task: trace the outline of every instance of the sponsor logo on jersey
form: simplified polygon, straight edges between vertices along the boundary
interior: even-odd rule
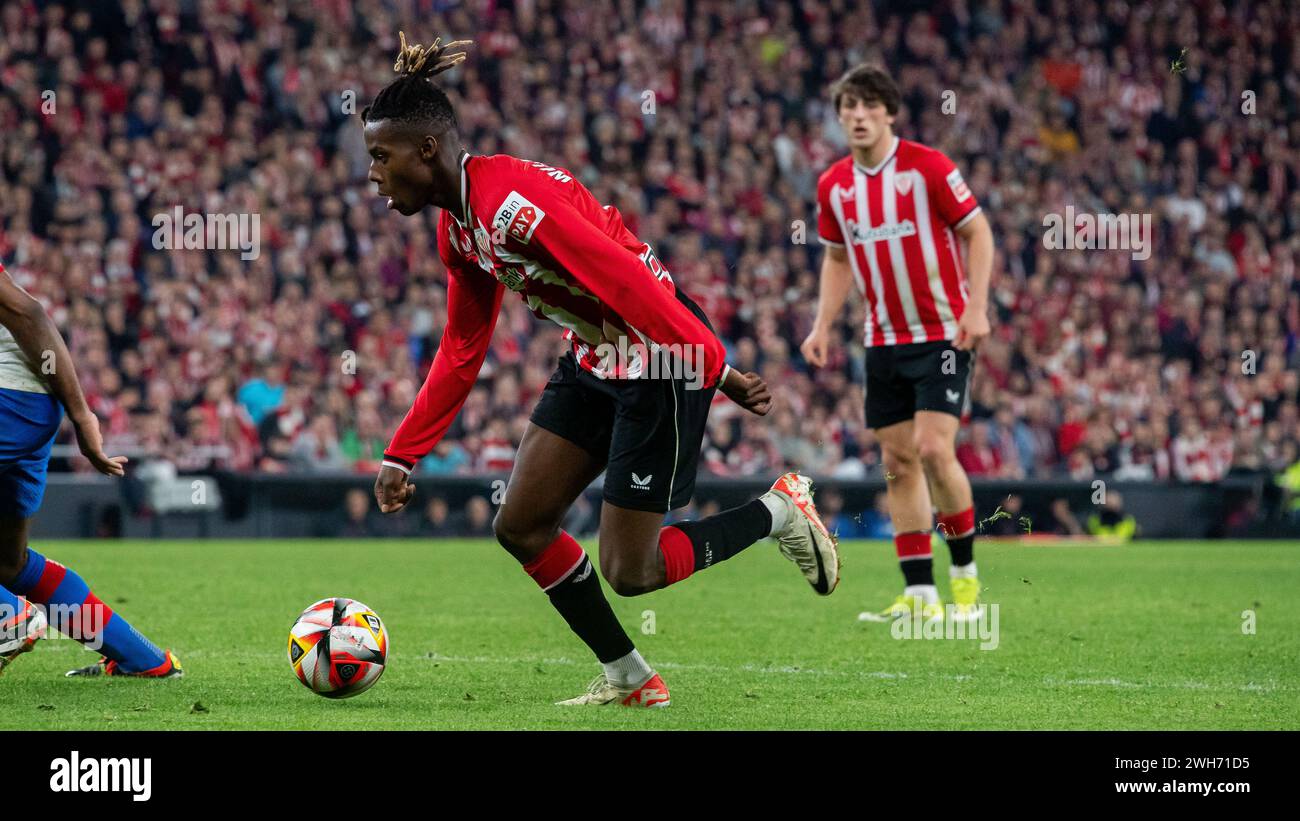
[[[878,241],[894,239],[912,236],[917,233],[915,225],[912,220],[906,219],[898,223],[883,224],[875,227],[864,226],[853,219],[847,220],[849,232],[857,244],[870,244]]]
[[[537,227],[545,217],[545,212],[516,191],[510,191],[493,218],[493,228],[503,231],[507,236],[523,243],[528,243]]]
[[[511,265],[496,267],[494,274],[498,280],[504,284],[511,291],[518,292],[523,290],[526,278],[525,273],[516,266]]]
[[[954,169],[946,177],[947,182],[957,203],[963,202],[971,197],[971,193],[962,176],[958,169]]]

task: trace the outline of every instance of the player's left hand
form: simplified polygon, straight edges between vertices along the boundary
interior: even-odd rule
[[[123,456],[110,457],[105,454],[98,419],[92,412],[85,416],[72,420],[79,448],[81,452],[100,473],[111,476],[124,476],[125,472],[124,466],[129,460]]]
[[[762,378],[756,372],[742,373],[733,368],[728,373],[726,381],[720,387],[724,395],[743,408],[759,416],[766,415],[770,409],[772,400],[770,390]]]
[[[952,346],[958,350],[974,350],[985,337],[989,335],[991,328],[985,311],[972,310],[968,309],[963,314],[958,323],[957,335]]]
[[[403,508],[410,501],[416,488],[408,480],[408,475],[403,471],[385,464],[381,469],[377,477],[374,492],[381,511],[385,514],[395,512]]]

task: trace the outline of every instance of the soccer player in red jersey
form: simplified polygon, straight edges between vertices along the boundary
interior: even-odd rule
[[[918,608],[926,619],[941,618],[944,612],[933,577],[931,548],[932,508],[937,508],[939,529],[951,551],[951,583],[954,619],[973,619],[981,614],[973,550],[975,523],[970,483],[955,455],[955,440],[961,418],[969,405],[969,384],[974,349],[990,330],[986,312],[993,253],[992,230],[954,163],[937,150],[895,136],[892,127],[900,105],[899,89],[884,70],[864,65],[851,69],[833,86],[832,100],[852,152],[821,175],[818,187],[818,233],[827,248],[820,277],[820,294],[814,327],[800,349],[812,366],[825,366],[833,325],[855,283],[866,304],[866,421],[881,443],[896,550],[905,580],[904,593],[881,613],[862,613],[862,621],[910,617]],[[963,255],[958,238],[969,246]]]
[[[752,413],[767,414],[772,398],[761,377],[732,370],[704,314],[675,283],[648,245],[630,234],[616,208],[602,205],[566,170],[503,155],[474,156],[462,147],[451,101],[429,80],[465,57],[446,50],[460,44],[407,47],[404,36],[396,69],[402,76],[383,89],[361,114],[373,181],[391,209],[409,217],[431,206],[441,209],[437,233],[440,256],[448,271],[448,322],[426,381],[387,449],[374,491],[383,513],[399,510],[412,498],[411,474],[418,460],[435,447],[464,402],[484,360],[504,293],[513,290],[537,317],[560,324],[570,344],[530,418],[494,526],[496,538],[548,595],[553,606],[604,667],[586,693],[561,704],[667,705],[670,696],[663,681],[640,656],[612,611],[582,547],[559,527],[572,502],[604,471],[605,475],[599,539],[601,573],[618,594],[632,596],[664,588],[771,535],[819,594],[830,594],[838,580],[837,548],[814,509],[807,477],[786,473],[759,499],[704,519],[663,526],[664,514],[689,502],[710,402],[716,389]]]

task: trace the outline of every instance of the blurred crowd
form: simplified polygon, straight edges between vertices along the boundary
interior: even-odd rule
[[[993,336],[980,348],[959,458],[973,476],[1214,480],[1233,472],[1276,473],[1299,461],[1300,335],[1300,6],[1286,0],[1202,3],[1072,0],[912,3],[581,0],[350,2],[339,0],[100,0],[62,3],[0,0],[0,260],[50,311],[66,335],[111,452],[170,457],[181,470],[372,471],[425,374],[445,323],[445,275],[436,251],[435,212],[402,219],[375,196],[356,114],[391,77],[400,28],[411,41],[472,37],[469,61],[440,80],[454,97],[464,140],[477,153],[505,152],[568,168],[626,220],[708,313],[736,367],[761,371],[777,397],[769,418],[750,417],[719,397],[709,426],[701,467],[716,476],[774,474],[788,466],[843,479],[879,476],[880,448],[862,424],[862,305],[846,312],[830,368],[811,370],[797,351],[812,321],[821,251],[815,237],[815,180],[845,149],[827,94],[828,83],[860,60],[884,63],[904,92],[897,132],[943,150],[958,164],[994,226]],[[419,467],[423,473],[508,472],[530,410],[563,348],[557,327],[539,322],[508,297],[483,374],[447,438]],[[245,262],[237,251],[156,250],[153,217],[180,205],[191,213],[260,215],[261,255]],[[1044,215],[1076,212],[1152,214],[1152,253],[1046,249]]]

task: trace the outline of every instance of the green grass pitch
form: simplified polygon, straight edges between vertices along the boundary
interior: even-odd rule
[[[665,592],[612,602],[640,650],[669,683],[673,704],[665,710],[565,709],[551,703],[580,693],[599,668],[516,564],[488,541],[43,542],[37,548],[81,572],[97,593],[148,635],[179,653],[187,673],[183,680],[65,679],[61,673],[95,658],[71,641],[46,639],[0,677],[0,729],[552,729],[607,728],[1029,729],[1300,728],[1300,682],[1296,678],[1300,616],[1291,599],[1300,581],[1300,545],[1274,543],[1144,542],[1121,547],[976,544],[984,598],[999,605],[999,647],[981,651],[979,639],[897,640],[886,625],[857,623],[859,610],[882,607],[901,587],[892,548],[885,542],[846,542],[842,584],[832,597],[820,599],[768,541]],[[321,699],[295,681],[286,658],[287,629],[301,608],[331,594],[354,597],[376,609],[389,628],[393,648],[385,675],[372,690],[348,701]],[[946,555],[936,551],[936,575],[946,595]],[[1243,611],[1254,611],[1254,634],[1243,632]]]

